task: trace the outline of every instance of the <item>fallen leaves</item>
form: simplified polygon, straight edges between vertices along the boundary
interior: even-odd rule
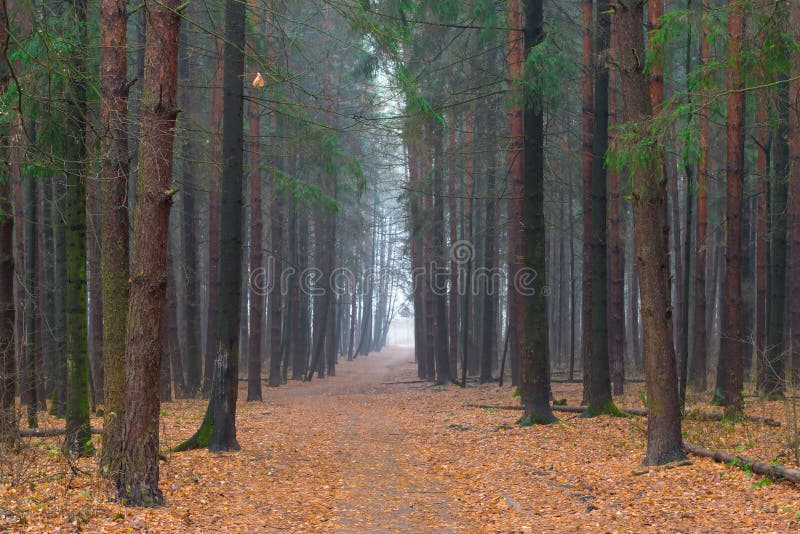
[[[260,532],[265,531],[315,532],[428,531],[452,532],[697,531],[786,531],[798,529],[799,488],[785,483],[761,484],[745,472],[701,458],[692,458],[692,465],[632,474],[643,458],[646,420],[605,417],[586,419],[566,415],[558,425],[522,428],[513,424],[514,412],[468,408],[465,404],[513,405],[512,388],[493,385],[433,388],[416,381],[408,350],[388,349],[382,353],[339,365],[336,377],[268,389],[265,403],[239,403],[238,429],[242,452],[215,454],[202,450],[167,455],[161,466],[161,484],[167,504],[158,509],[133,510],[108,501],[112,487],[97,475],[97,459],[82,459],[77,466],[88,474],[73,475],[58,451],[58,438],[30,438],[22,454],[3,457],[3,482],[0,486],[0,529],[35,532],[100,531]],[[690,420],[684,426],[688,440],[748,456],[770,459],[783,451],[782,430],[757,424]],[[179,400],[163,405],[162,450],[191,434],[204,413],[204,400]],[[780,403],[750,406],[751,414],[783,421]],[[580,401],[580,385],[554,384],[555,394],[575,405]],[[641,408],[636,386],[618,404]]]

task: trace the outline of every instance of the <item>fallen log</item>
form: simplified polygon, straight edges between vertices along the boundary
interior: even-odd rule
[[[723,414],[700,412],[690,412],[683,417],[692,419],[716,421],[721,421],[725,418]],[[521,405],[500,405],[478,404],[465,404],[465,406],[486,409],[511,410],[525,410]],[[772,419],[753,416],[744,416],[745,420],[773,427],[780,427],[781,423]],[[582,413],[586,411],[586,407],[574,406],[552,405],[551,410],[570,413]],[[620,410],[632,415],[647,417],[647,410],[638,409],[634,409],[620,408]]]
[[[499,405],[477,404],[465,404],[465,406],[486,409],[509,410],[524,410],[524,407],[520,405]],[[570,413],[585,413],[586,407],[573,406],[554,405],[550,407],[552,411],[556,411]],[[631,410],[620,408],[620,410],[632,415],[644,416],[648,415],[646,411],[637,409],[631,409]]]
[[[775,479],[781,478],[796,483],[800,483],[800,470],[795,469],[775,464],[756,461],[721,451],[714,451],[685,442],[683,444],[685,451],[693,455],[712,459],[717,462],[735,466],[745,470],[749,470],[757,474]]]
[[[48,428],[42,429],[34,428],[32,429],[20,429],[19,432],[21,437],[51,437],[63,435],[66,433],[66,429],[62,428]],[[91,434],[103,434],[103,429],[101,428],[91,428]]]

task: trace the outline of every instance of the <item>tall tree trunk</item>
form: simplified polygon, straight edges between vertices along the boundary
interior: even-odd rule
[[[431,260],[436,273],[446,272],[449,259],[445,253],[444,238],[444,185],[445,169],[443,143],[443,133],[441,125],[437,122],[432,126],[434,157],[433,180],[433,237],[432,241],[433,253]],[[434,309],[434,324],[436,355],[436,383],[443,385],[450,383],[453,379],[450,373],[449,354],[449,342],[447,326],[447,298],[446,285],[439,286],[438,282],[441,277],[437,276],[436,282],[433,287]]]
[[[214,365],[217,353],[217,325],[219,289],[220,229],[220,180],[221,170],[224,164],[222,157],[221,144],[221,132],[223,113],[223,78],[222,39],[218,37],[215,41],[216,48],[214,84],[211,97],[212,141],[211,159],[214,164],[209,175],[209,191],[208,196],[209,214],[208,245],[209,257],[208,261],[206,339],[204,357],[203,387],[202,391],[204,396],[210,394]]]
[[[689,341],[690,337],[690,310],[692,281],[691,276],[692,254],[692,220],[693,206],[692,189],[693,167],[690,162],[689,154],[692,149],[686,142],[683,149],[683,156],[684,172],[686,177],[685,194],[686,213],[683,249],[684,270],[680,274],[682,281],[681,286],[682,290],[681,325],[682,325],[680,371],[679,400],[681,408],[685,407],[688,378],[688,363],[690,355]],[[692,53],[692,33],[691,28],[687,33],[685,64],[687,76],[687,93],[691,93]],[[691,11],[692,0],[687,0],[687,11]],[[691,105],[691,95],[687,98]]]
[[[534,279],[539,287],[532,287],[522,278],[516,281],[516,291],[519,295],[518,315],[511,319],[512,328],[521,329],[516,334],[520,359],[520,395],[525,415],[517,422],[522,425],[545,424],[555,421],[549,405],[551,395],[546,316],[546,301],[543,289],[547,282],[543,275],[545,271],[544,168],[544,127],[542,103],[538,98],[524,106],[524,174],[519,209],[520,219],[511,222],[520,226],[516,231],[519,241],[510,244],[513,249],[513,255],[518,261],[518,272],[530,277],[532,273],[542,273]],[[526,57],[533,47],[543,41],[543,0],[525,0],[524,48]]]
[[[15,400],[16,392],[16,360],[14,352],[14,302],[13,289],[14,269],[13,246],[13,221],[8,182],[3,180],[0,184],[0,444],[14,447],[19,438],[17,413]],[[7,42],[3,35],[8,31],[4,13],[0,13],[0,43]],[[7,72],[0,72],[0,90],[7,86]],[[0,141],[5,149],[7,141],[4,135]]]
[[[102,459],[110,474],[116,471],[115,465],[122,460],[123,393],[125,382],[125,343],[129,290],[129,220],[127,195],[129,168],[127,121],[128,106],[127,59],[127,0],[103,0],[101,4],[101,40],[103,44],[101,52],[101,145],[102,165],[101,169],[102,191],[101,203],[103,240],[101,258],[103,313],[104,410],[104,433]]]
[[[624,349],[625,341],[624,337],[625,263],[625,250],[622,215],[622,201],[620,175],[615,168],[608,168],[608,212],[607,210],[608,226],[607,238],[609,251],[608,268],[608,345],[611,380],[614,395],[624,395],[625,366]],[[608,142],[613,145],[613,128],[618,122],[616,116],[619,110],[617,94],[618,78],[616,69],[606,67],[609,77],[609,133]],[[616,30],[610,27],[610,57],[614,60],[618,54],[616,43]]]
[[[524,34],[518,29],[523,27],[523,16],[521,0],[508,0],[509,35],[508,64],[509,83],[514,92],[508,115],[510,141],[507,156],[507,182],[506,187],[511,196],[507,201],[508,235],[508,305],[507,314],[509,318],[518,316],[517,306],[519,301],[514,285],[517,269],[516,247],[520,240],[518,233],[520,216],[518,199],[522,190],[524,148],[523,143],[524,130],[523,117],[524,93],[522,89],[524,60]],[[517,332],[515,328],[509,328],[507,333],[511,367],[512,385],[516,385],[519,371],[519,362]]]
[[[52,192],[51,219],[53,227],[54,268],[53,275],[54,301],[54,349],[51,355],[50,370],[48,374],[51,384],[51,402],[50,413],[58,417],[64,417],[66,409],[66,260],[66,228],[64,218],[66,207],[64,198],[66,190],[65,177],[61,173],[52,179]]]
[[[726,226],[725,283],[725,299],[721,359],[720,366],[724,361],[723,384],[717,384],[723,395],[722,403],[727,413],[738,414],[742,409],[743,368],[742,309],[742,213],[744,170],[744,124],[745,104],[740,60],[744,35],[744,6],[737,0],[729,0],[730,9],[728,23],[729,52],[727,117]]]
[[[496,314],[494,293],[499,289],[494,286],[495,280],[492,275],[495,270],[495,244],[497,237],[495,229],[497,224],[495,194],[496,168],[497,162],[493,148],[488,155],[489,163],[486,175],[486,200],[484,238],[485,242],[484,253],[484,269],[487,274],[485,291],[482,296],[484,303],[484,327],[483,344],[481,348],[481,358],[480,379],[482,383],[493,381],[492,371],[494,348],[496,341],[495,318]],[[488,118],[487,130],[491,132],[496,131],[496,115],[491,112]]]
[[[243,133],[243,90],[246,7],[244,3],[229,2],[225,4],[224,86],[223,113],[223,173],[221,207],[220,259],[219,266],[220,278],[219,307],[217,315],[217,336],[219,341],[216,365],[221,376],[216,395],[212,393],[208,408],[213,414],[212,431],[209,444],[210,451],[238,450],[235,421],[238,383],[238,357],[242,257],[242,223]]]
[[[219,306],[217,312],[217,353],[208,408],[198,431],[175,449],[183,450],[208,446],[210,451],[238,450],[235,422],[238,382],[239,325],[241,316],[242,262],[242,215],[243,207],[242,190],[243,168],[243,102],[245,23],[245,3],[230,2],[225,4],[225,19],[223,125],[222,148],[224,162],[221,191],[219,285]]]
[[[591,212],[591,229],[592,317],[591,321],[592,331],[592,356],[590,368],[589,392],[586,396],[587,406],[587,415],[596,415],[602,413],[614,413],[618,410],[613,406],[611,389],[608,342],[607,291],[608,290],[606,232],[607,202],[607,177],[604,159],[608,144],[608,97],[609,77],[607,65],[600,61],[594,68],[594,84],[592,149],[591,188],[592,205]],[[610,22],[609,5],[606,0],[599,0],[595,47],[599,54],[606,54],[609,47],[610,35]]]
[[[145,48],[145,76],[142,94],[142,116],[138,160],[137,195],[132,243],[130,300],[126,336],[126,386],[124,390],[123,459],[118,469],[112,474],[119,500],[130,506],[156,506],[164,501],[158,486],[159,474],[159,391],[164,311],[166,299],[169,214],[172,201],[170,186],[172,176],[174,132],[177,109],[178,45],[180,22],[177,0],[167,0],[162,3],[146,6],[147,32]]]
[[[758,98],[758,106],[757,121],[758,125],[757,142],[756,175],[757,182],[756,245],[757,249],[756,258],[756,388],[763,392],[766,380],[767,326],[767,295],[768,249],[770,241],[767,222],[768,212],[769,163],[770,137],[767,122],[766,96],[763,91]]]
[[[198,279],[197,236],[198,209],[195,201],[196,189],[196,165],[193,161],[195,157],[192,142],[187,140],[183,144],[182,186],[180,194],[181,208],[179,226],[182,237],[182,254],[178,255],[180,271],[183,275],[184,284],[182,308],[185,327],[184,350],[185,348],[187,378],[186,383],[186,394],[190,397],[197,397],[201,390],[203,365],[200,349],[200,299]]]
[[[582,162],[583,191],[582,204],[583,219],[582,278],[582,346],[583,393],[582,404],[587,404],[592,387],[591,382],[593,375],[592,368],[593,346],[597,340],[593,339],[594,333],[592,322],[593,316],[592,308],[594,301],[592,294],[593,289],[592,264],[592,240],[593,236],[592,201],[593,130],[594,111],[593,106],[594,55],[593,46],[593,0],[581,0],[582,50],[583,65],[584,71],[582,77]]]
[[[457,170],[456,166],[457,158],[456,130],[457,126],[457,114],[453,111],[450,115],[448,133],[449,131],[448,142],[449,170],[448,183],[448,207],[450,242],[451,251],[458,240],[456,185]],[[458,266],[454,259],[451,263],[448,318],[449,332],[449,362],[451,375],[455,375],[457,371],[458,351],[458,305],[459,301],[458,286]]]
[[[91,398],[92,411],[96,411],[96,406],[104,402],[103,330],[101,257],[102,237],[102,206],[102,182],[96,177],[88,177],[87,182],[87,201],[86,208],[87,232],[88,292],[89,314],[88,331]],[[86,161],[92,162],[95,158],[90,153]],[[89,147],[94,147],[96,143],[90,143]]]
[[[784,389],[784,344],[785,314],[787,302],[786,286],[787,264],[787,220],[788,184],[787,180],[789,168],[788,126],[790,112],[787,85],[783,83],[777,90],[777,113],[779,118],[777,130],[772,134],[774,139],[770,202],[771,219],[770,262],[767,285],[769,298],[768,307],[766,370],[763,392],[771,396],[781,396]]]
[[[295,283],[295,291],[298,301],[298,315],[296,323],[296,334],[297,345],[295,357],[293,361],[293,379],[302,380],[307,370],[309,352],[310,312],[309,299],[306,291],[302,290],[300,283]],[[308,252],[309,220],[306,212],[298,212],[299,221],[297,227],[297,268],[302,273],[308,266]]]
[[[37,239],[37,310],[36,346],[37,350],[36,362],[38,390],[37,395],[40,410],[46,410],[46,403],[49,393],[49,377],[46,372],[47,364],[50,360],[52,349],[53,302],[52,281],[52,241],[50,217],[51,191],[50,178],[40,177],[36,180],[38,209]]]
[[[16,360],[14,350],[14,321],[15,311],[13,290],[14,276],[13,235],[14,230],[10,190],[8,180],[0,180],[0,444],[15,448],[19,438],[18,423],[15,403],[16,389]],[[0,10],[0,43],[3,58],[8,58],[8,38],[7,1],[3,0]],[[6,61],[0,61],[0,94],[5,94],[10,80],[10,74]],[[3,152],[3,163],[8,164],[8,138],[0,131],[0,148]]]
[[[89,364],[87,350],[86,230],[86,90],[83,79],[84,67],[82,59],[77,59],[74,66],[77,72],[69,94],[69,130],[72,136],[68,149],[67,184],[65,222],[67,228],[66,237],[66,343],[67,364],[65,448],[73,454],[85,455],[93,453],[89,420]],[[86,25],[87,17],[85,0],[74,0],[73,4],[77,23],[81,29],[81,41],[86,42]]]
[[[647,434],[648,438],[645,465],[656,465],[683,458],[681,427],[675,354],[673,345],[670,297],[668,228],[667,221],[667,193],[663,175],[662,155],[656,147],[656,152],[647,158],[647,163],[633,170],[633,192],[634,246],[641,293],[646,389],[649,410]],[[660,111],[662,92],[661,66],[657,60],[651,67],[649,89],[644,76],[642,58],[646,57],[642,30],[643,24],[643,1],[619,5],[614,16],[620,53],[617,62],[622,83],[624,107],[624,119],[628,127],[638,129],[642,136],[646,135],[654,111]],[[660,0],[648,0],[649,27],[652,32],[658,29],[661,12]]]
[[[569,201],[569,214],[570,220],[569,225],[570,243],[569,241],[570,271],[569,293],[570,295],[570,320],[569,365],[568,378],[571,382],[574,378],[575,364],[576,355],[575,352],[576,347],[575,338],[575,334],[577,318],[576,282],[575,263],[575,215],[573,203],[574,197],[573,183],[570,180]]]
[[[269,318],[268,322],[270,331],[270,369],[268,386],[272,387],[279,386],[281,382],[280,367],[282,356],[282,346],[286,340],[282,338],[283,327],[282,323],[284,298],[282,283],[282,274],[284,268],[283,257],[290,247],[284,246],[283,209],[282,194],[277,184],[278,173],[274,173],[272,182],[269,211],[270,221],[270,252],[268,268],[268,274],[271,278],[269,297]],[[278,130],[277,112],[273,111],[270,118],[272,129]],[[278,157],[273,153],[272,158],[274,166],[278,166]],[[289,303],[287,298],[287,308]]]
[[[700,149],[697,182],[697,232],[695,249],[694,288],[695,309],[694,314],[694,349],[690,374],[692,387],[703,392],[707,386],[707,356],[708,338],[706,320],[707,313],[706,304],[706,280],[707,232],[708,218],[707,209],[709,166],[709,149],[710,125],[708,97],[703,93],[699,115],[699,145]],[[710,52],[709,32],[707,20],[711,0],[702,0],[702,12],[700,50],[700,69],[705,68],[711,59]]]
[[[271,280],[269,300],[270,360],[269,387],[279,386],[281,382],[279,374],[280,368],[281,350],[282,314],[282,301],[281,274],[283,267],[282,259],[283,255],[283,220],[281,194],[274,181],[271,192],[270,215],[270,241],[271,257],[269,267]]]
[[[787,274],[789,278],[790,326],[791,337],[790,341],[791,367],[792,371],[791,382],[794,387],[800,386],[800,106],[800,52],[795,48],[792,52],[793,58],[788,91],[790,104],[789,111],[788,137],[789,141],[789,160],[788,197],[789,257]],[[800,37],[800,6],[795,2],[789,2],[789,20],[796,42]]]
[[[264,268],[264,252],[262,204],[262,188],[261,163],[260,111],[257,96],[258,88],[252,87],[247,110],[249,126],[248,157],[250,186],[251,240],[250,255],[251,281],[255,275],[261,277]],[[249,288],[251,303],[247,372],[248,381],[247,401],[262,401],[261,385],[262,325],[265,319],[265,303],[266,295],[250,284]],[[271,358],[278,361],[277,369],[270,365],[270,387],[275,379],[280,385],[280,355],[271,354]],[[251,24],[255,29],[259,28],[258,8],[256,2],[250,0],[251,14]],[[275,273],[269,272],[274,282],[280,288],[280,281],[275,279]],[[272,295],[270,295],[270,308],[272,308]]]
[[[27,423],[29,428],[38,427],[37,411],[38,407],[36,365],[36,316],[38,312],[36,308],[36,294],[38,290],[36,283],[35,271],[37,259],[36,252],[36,194],[35,179],[31,172],[25,172],[26,176],[21,177],[22,185],[22,216],[17,223],[22,230],[23,240],[19,245],[19,250],[24,250],[24,254],[19,259],[17,265],[23,267],[22,274],[22,284],[24,295],[23,306],[23,327],[22,338],[23,352],[20,359],[20,373],[21,397],[25,402],[27,413]],[[17,171],[11,170],[9,174],[16,174],[19,170],[18,162],[14,162],[10,167],[17,167]],[[13,151],[21,155],[21,150]],[[20,131],[24,125],[20,124]]]

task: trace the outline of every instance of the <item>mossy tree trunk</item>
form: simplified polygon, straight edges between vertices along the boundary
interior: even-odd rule
[[[242,230],[243,197],[242,192],[244,140],[243,131],[244,101],[243,96],[245,29],[246,5],[242,2],[228,2],[225,7],[224,84],[222,141],[223,167],[220,221],[219,298],[217,314],[217,331],[218,347],[211,387],[211,395],[205,416],[197,432],[174,450],[184,450],[206,446],[212,451],[238,450],[235,422],[238,384],[238,353],[241,310]]]
[[[105,413],[102,458],[107,473],[113,473],[122,457],[123,392],[125,381],[125,343],[129,290],[129,219],[127,197],[129,166],[127,126],[128,101],[127,66],[127,0],[103,0],[101,4],[101,40],[103,44],[101,52],[101,113],[102,197],[101,201],[103,242],[101,258],[103,314],[104,409]]]
[[[86,225],[86,164],[87,159],[86,140],[86,89],[83,77],[86,73],[82,59],[76,59],[74,81],[68,89],[67,99],[69,105],[67,135],[65,142],[66,179],[67,187],[65,200],[66,208],[64,214],[66,230],[66,348],[67,373],[66,379],[66,424],[65,447],[71,454],[84,455],[93,453],[89,419],[89,364],[87,348]],[[87,9],[85,0],[74,0],[72,4],[75,21],[81,28],[81,41],[86,42]]]

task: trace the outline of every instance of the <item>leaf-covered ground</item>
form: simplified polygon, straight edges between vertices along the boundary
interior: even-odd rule
[[[206,450],[166,455],[160,478],[167,504],[159,509],[128,509],[109,501],[110,488],[97,474],[96,459],[86,459],[71,467],[59,452],[57,440],[29,439],[21,454],[3,457],[0,491],[0,529],[39,532],[123,532],[127,531],[176,532],[592,532],[788,532],[800,529],[800,490],[792,484],[765,480],[738,469],[695,457],[688,466],[637,474],[644,450],[646,421],[641,418],[580,418],[573,414],[559,414],[562,423],[544,427],[519,428],[513,423],[520,412],[466,407],[467,403],[514,405],[513,388],[471,384],[467,389],[401,382],[416,379],[412,350],[395,348],[338,365],[336,377],[265,390],[265,403],[240,403],[238,426],[241,453],[210,454]],[[749,408],[751,415],[768,416],[785,422],[780,429],[756,424],[689,421],[684,425],[688,441],[764,459],[793,463],[787,446],[786,403],[758,403]],[[162,439],[165,449],[191,434],[202,416],[206,402],[182,400],[163,405]],[[580,400],[580,385],[556,383],[553,394],[576,406]],[[641,386],[633,384],[620,406],[639,407]]]

